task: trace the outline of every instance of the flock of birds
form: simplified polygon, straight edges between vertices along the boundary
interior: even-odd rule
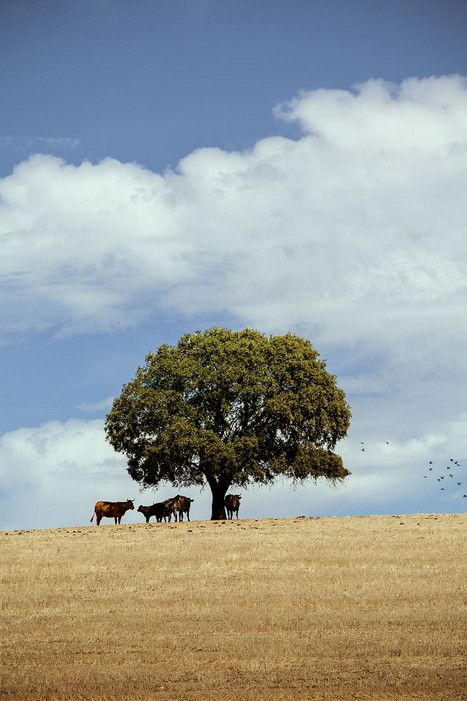
[[[446,491],[446,485],[457,487],[463,485],[462,472],[463,467],[458,460],[449,457],[450,464],[442,468],[435,467],[432,460],[428,461],[425,471],[429,473],[424,475],[424,479],[434,479],[438,482],[440,491]],[[467,498],[467,494],[463,494],[463,498]],[[445,471],[439,474],[438,475],[440,469]],[[449,479],[454,480],[453,483],[449,482]],[[443,482],[446,478],[448,482]]]
[[[463,485],[462,471],[465,469],[457,459],[449,458],[449,465],[445,465],[444,468],[435,467],[432,460],[427,461],[425,469],[424,479],[429,479],[436,480],[439,486],[439,490],[446,493],[446,485],[452,486],[455,488]],[[365,445],[364,441],[360,441],[361,447],[361,451],[365,453]],[[385,441],[386,445],[390,445],[389,441]],[[463,498],[467,498],[467,494],[463,494]],[[448,482],[443,482],[446,478]]]

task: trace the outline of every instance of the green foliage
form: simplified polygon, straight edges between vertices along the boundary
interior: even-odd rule
[[[107,439],[116,450],[127,455],[129,475],[144,486],[156,486],[163,480],[178,486],[202,485],[207,480],[213,491],[225,493],[231,485],[245,486],[251,482],[270,483],[280,474],[295,480],[323,477],[332,481],[343,480],[349,473],[333,450],[337,441],[347,435],[351,414],[344,394],[309,341],[292,334],[268,337],[250,328],[237,332],[222,328],[213,328],[206,331],[183,335],[176,347],[164,344],[156,352],[147,354],[145,366],[138,368],[135,379],[125,385],[107,417],[105,429]]]

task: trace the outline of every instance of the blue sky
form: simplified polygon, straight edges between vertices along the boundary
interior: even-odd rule
[[[41,527],[86,522],[95,500],[134,497],[142,504],[173,494],[171,486],[141,495],[126,476],[124,461],[103,442],[102,422],[110,402],[151,349],[163,342],[175,343],[183,332],[214,325],[251,326],[276,334],[291,330],[311,338],[346,392],[353,411],[352,431],[339,448],[353,474],[339,491],[318,482],[293,490],[285,482],[270,490],[248,490],[241,505],[245,516],[463,511],[466,481],[444,489],[425,469],[429,458],[447,478],[451,457],[467,467],[467,411],[465,405],[466,282],[467,71],[466,2],[280,2],[130,2],[125,0],[17,2],[0,3],[1,110],[0,115],[0,307],[0,528]],[[209,516],[209,494],[192,489],[194,518]]]

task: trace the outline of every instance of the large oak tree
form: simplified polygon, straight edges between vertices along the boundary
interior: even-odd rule
[[[225,518],[224,496],[232,485],[244,487],[252,483],[270,484],[278,476],[286,476],[294,481],[322,477],[332,481],[340,481],[350,474],[334,450],[337,441],[346,435],[350,423],[351,413],[343,392],[310,341],[290,333],[282,336],[267,336],[250,328],[237,332],[222,328],[212,328],[206,331],[183,335],[176,347],[165,344],[146,356],[146,366],[138,368],[135,378],[124,386],[107,417],[105,428],[107,439],[116,450],[127,455],[129,475],[144,487],[154,487],[167,480],[176,487],[209,484],[212,492],[212,519]]]

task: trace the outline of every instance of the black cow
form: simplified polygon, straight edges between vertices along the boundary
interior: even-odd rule
[[[238,520],[238,513],[240,505],[241,495],[228,494],[225,498],[225,506],[227,510],[227,515],[228,519],[233,519],[233,513],[236,512],[236,516]]]
[[[164,501],[156,503],[150,506],[146,506],[140,505],[137,510],[142,513],[146,519],[146,523],[149,523],[150,517],[155,516],[157,522],[161,522],[162,519],[170,521],[173,514],[176,520],[176,512],[173,505],[173,499],[168,499]]]

